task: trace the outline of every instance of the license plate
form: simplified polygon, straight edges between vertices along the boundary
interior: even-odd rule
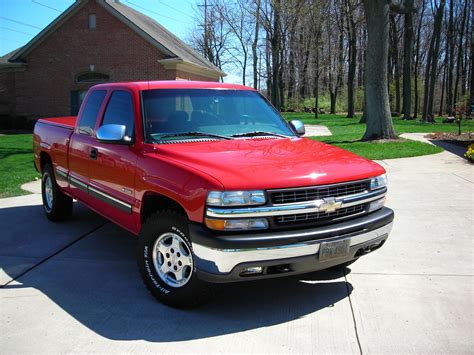
[[[349,255],[350,243],[350,239],[341,240],[329,242],[323,242],[320,247],[319,256],[319,261],[322,262],[334,259],[345,257]]]

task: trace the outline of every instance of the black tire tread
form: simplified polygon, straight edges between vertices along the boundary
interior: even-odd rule
[[[168,209],[163,209],[153,213],[146,220],[142,228],[137,245],[137,260],[138,266],[142,280],[151,295],[161,302],[169,306],[176,308],[194,308],[207,302],[212,297],[212,285],[203,281],[198,279],[196,275],[194,275],[195,280],[191,280],[182,288],[191,288],[187,295],[166,295],[159,291],[150,283],[143,266],[141,262],[142,257],[143,237],[144,239],[143,233],[146,233],[148,228],[155,227],[159,222],[164,220],[167,221],[178,220],[178,223],[185,226],[189,223],[187,217],[177,211]],[[178,289],[179,291],[183,291],[182,289]]]

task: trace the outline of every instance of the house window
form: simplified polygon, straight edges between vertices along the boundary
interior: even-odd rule
[[[76,81],[79,83],[96,83],[105,82],[109,80],[109,75],[101,73],[95,72],[87,72],[85,73],[80,74],[76,77]]]
[[[95,29],[96,27],[96,15],[94,14],[89,14],[88,21],[88,25],[89,29]]]

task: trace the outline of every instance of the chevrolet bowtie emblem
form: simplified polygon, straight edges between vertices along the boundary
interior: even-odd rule
[[[342,206],[342,202],[334,200],[336,199],[334,198],[325,198],[324,197],[323,202],[319,207],[318,210],[321,212],[329,213],[334,212]]]

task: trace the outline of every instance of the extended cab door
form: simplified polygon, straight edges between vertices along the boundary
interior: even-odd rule
[[[88,94],[79,114],[75,130],[72,135],[69,147],[69,172],[70,192],[78,199],[90,205],[94,202],[89,194],[87,188],[90,183],[90,163],[94,156],[94,151],[96,142],[95,133],[95,129],[98,117],[103,109],[105,99],[107,94],[107,90],[93,90]]]
[[[96,140],[94,146],[96,153],[96,158],[90,160],[90,185],[89,192],[97,201],[97,206],[100,206],[100,212],[120,225],[128,229],[133,229],[132,209],[135,202],[134,183],[137,155],[135,145],[125,144],[103,143]],[[115,89],[110,92],[106,100],[106,105],[99,126],[110,124],[125,125],[127,134],[133,142],[135,135],[135,116],[139,111],[134,108],[133,92],[125,89]]]

